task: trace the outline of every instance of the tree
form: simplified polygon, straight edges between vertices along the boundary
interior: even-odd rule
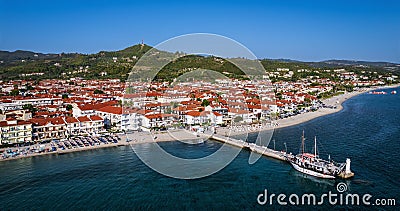
[[[37,111],[37,107],[36,109],[32,104],[26,104],[24,105],[23,106],[24,111],[25,110],[29,110],[32,114],[36,112]]]
[[[73,106],[69,104],[66,106],[66,110],[69,111],[73,109]]]
[[[282,100],[283,99],[282,94],[281,92],[277,93],[276,92],[276,97],[280,100]]]
[[[176,102],[170,102],[170,104],[172,108],[173,109],[177,107],[178,107],[179,104]]]
[[[33,90],[35,88],[29,84],[26,85],[26,90]]]
[[[19,94],[19,90],[18,89],[14,89],[8,94],[11,96],[18,96]]]
[[[68,94],[62,94],[62,99],[67,99],[68,98]]]
[[[94,94],[104,94],[104,91],[97,89],[95,89],[94,92]]]
[[[243,121],[243,117],[239,116],[236,116],[234,119],[234,121],[235,123]]]
[[[304,101],[308,104],[312,103],[311,102],[311,99],[309,98],[305,98]]]
[[[210,105],[210,102],[206,99],[204,99],[201,104],[201,106],[206,107]]]

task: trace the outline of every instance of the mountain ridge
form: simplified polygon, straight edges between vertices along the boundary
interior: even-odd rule
[[[73,77],[96,78],[109,78],[114,77],[122,79],[126,79],[129,73],[140,57],[153,48],[145,44],[138,44],[116,51],[101,51],[92,54],[74,53],[41,53],[23,50],[9,51],[0,51],[0,80],[27,79],[62,78]],[[376,62],[334,59],[315,62],[308,62],[282,58],[280,59],[259,59],[264,67],[265,71],[274,71],[278,68],[288,68],[292,70],[299,69],[345,68],[352,70],[365,70],[383,72],[400,73],[400,64],[389,62]],[[181,61],[165,67],[168,70],[163,75],[168,78],[175,77],[186,72],[181,71],[183,67],[210,69],[223,73],[223,72],[234,73],[233,77],[241,77],[242,73],[233,65],[229,65],[228,62],[216,62],[215,57],[201,57],[203,56],[190,57],[187,54]],[[165,52],[172,55],[178,53]]]
[[[61,55],[93,55],[101,53],[122,53],[132,51],[137,51],[136,47],[137,48],[141,46],[145,46],[146,51],[152,47],[148,45],[142,44],[135,44],[137,45],[130,46],[120,50],[110,51],[100,51],[96,53],[92,53],[88,54],[75,52],[76,53],[67,53],[63,52],[59,53],[45,53],[37,52],[29,50],[16,50],[14,51],[0,50],[0,61],[4,62],[9,60],[16,61],[16,60],[33,58],[35,58],[37,54],[37,59],[46,59],[53,58],[57,57]],[[291,62],[298,63],[310,63],[308,64],[317,63],[323,63],[341,65],[362,65],[381,66],[400,65],[400,63],[384,61],[372,61],[362,60],[340,59],[332,59],[317,61],[303,61],[294,59],[280,58],[275,59],[271,58],[260,58],[260,60],[267,60],[284,62],[293,63]]]

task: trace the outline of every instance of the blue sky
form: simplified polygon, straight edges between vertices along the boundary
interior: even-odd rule
[[[70,52],[93,53],[102,50],[118,50],[139,43],[143,38],[145,43],[153,46],[175,36],[191,33],[213,33],[229,37],[245,45],[259,58],[286,58],[307,61],[318,61],[328,59],[343,59],[400,62],[400,3],[396,1],[340,1],[302,1],[279,0],[273,1],[190,1],[150,1],[116,0],[112,1],[40,0],[31,1],[11,0],[0,0],[0,50],[14,50],[20,49],[41,52]]]

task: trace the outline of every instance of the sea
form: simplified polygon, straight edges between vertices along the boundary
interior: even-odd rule
[[[298,125],[274,130],[273,137],[275,144],[271,141],[268,147],[295,153],[299,152],[301,134],[305,132],[307,150],[312,151],[314,138],[317,137],[320,156],[326,159],[330,158],[339,162],[345,162],[346,158],[351,158],[351,170],[356,174],[353,178],[345,180],[340,179],[328,180],[305,175],[294,170],[288,163],[262,156],[255,164],[248,164],[250,151],[242,150],[232,162],[220,171],[207,177],[187,180],[171,178],[154,171],[143,163],[129,146],[99,149],[58,155],[48,155],[0,162],[0,210],[125,210],[129,209],[146,210],[164,209],[169,210],[285,210],[289,209],[302,210],[347,209],[399,210],[400,198],[400,164],[399,160],[400,146],[400,94],[389,94],[395,89],[383,89],[388,95],[361,94],[344,102],[343,109],[339,112],[314,119]],[[211,154],[220,148],[222,144],[208,139],[205,143],[193,144],[178,142],[164,142],[159,144],[165,150],[177,156],[188,158],[198,158]],[[304,194],[315,194],[318,203],[323,194],[338,194],[336,204],[332,205],[327,199],[320,205],[300,203]],[[340,204],[340,194],[344,198],[349,194],[358,195],[360,204],[347,204],[343,199]],[[396,206],[380,206],[376,204],[377,200],[395,199]],[[363,204],[362,199],[366,194],[370,195],[369,199],[370,205]],[[151,153],[152,149],[144,144],[141,149],[146,153]],[[250,134],[247,141],[254,142],[258,134]],[[281,194],[287,197],[280,201],[287,205],[278,202],[277,197]],[[345,189],[339,192],[338,185],[344,185]],[[293,195],[299,195],[299,204],[295,199]],[[295,205],[289,203],[290,196]],[[275,197],[270,201],[272,193]]]

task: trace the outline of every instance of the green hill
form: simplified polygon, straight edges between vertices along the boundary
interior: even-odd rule
[[[317,70],[337,68],[345,68],[348,70],[357,72],[368,71],[373,71],[397,74],[400,72],[400,65],[386,62],[371,62],[336,60],[332,60],[320,62],[305,62],[282,59],[275,60],[267,59],[260,60],[262,67],[257,62],[241,58],[225,59],[212,56],[188,55],[181,53],[162,52],[147,45],[138,44],[118,51],[103,51],[93,54],[65,53],[55,54],[45,54],[26,51],[18,51],[12,52],[4,51],[0,51],[0,80],[5,80],[28,79],[32,80],[53,78],[66,79],[73,77],[80,77],[88,79],[118,78],[124,81],[128,78],[129,73],[134,72],[144,77],[150,74],[154,64],[160,64],[168,58],[180,58],[175,60],[164,66],[154,79],[157,80],[166,80],[170,81],[183,74],[196,69],[213,70],[231,78],[246,79],[248,76],[237,67],[237,64],[245,68],[245,72],[255,75],[264,74],[263,68],[268,72],[276,71],[277,68],[289,68],[292,72],[301,69],[306,69],[313,70],[312,74],[316,74]],[[141,62],[140,65],[135,66],[136,62],[147,52],[153,56],[148,58],[152,61]],[[295,74],[291,80],[296,80],[305,76],[304,74]],[[321,77],[331,77],[328,73]]]

